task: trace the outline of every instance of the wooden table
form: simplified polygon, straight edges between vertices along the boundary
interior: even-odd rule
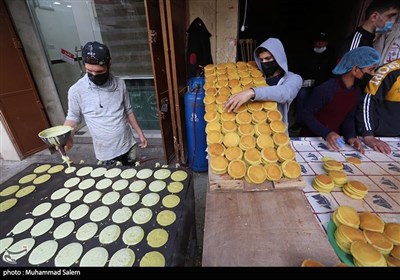
[[[384,138],[392,146],[392,153],[388,155],[378,153],[366,147],[366,155],[361,155],[351,147],[347,145],[339,152],[329,152],[322,138],[296,138],[291,140],[291,144],[296,152],[296,159],[302,167],[302,176],[306,184],[303,190],[277,190],[250,192],[245,191],[208,192],[207,196],[203,253],[203,266],[300,266],[303,260],[309,258],[317,260],[327,266],[338,264],[339,260],[328,241],[326,234],[327,226],[333,212],[340,205],[348,205],[354,207],[358,212],[370,211],[379,215],[387,222],[400,222],[400,138]],[[355,200],[348,197],[337,187],[329,194],[321,194],[311,186],[315,175],[324,173],[322,158],[325,156],[333,157],[344,164],[344,169],[350,180],[360,180],[368,186],[370,193],[362,200]],[[362,164],[358,166],[350,164],[345,159],[350,156],[356,156],[362,160]]]

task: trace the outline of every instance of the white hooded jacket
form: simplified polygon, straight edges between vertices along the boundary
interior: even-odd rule
[[[269,38],[254,50],[254,58],[258,68],[262,71],[261,63],[257,53],[258,48],[262,47],[268,50],[274,57],[278,64],[284,70],[284,76],[279,81],[277,85],[274,86],[254,87],[255,94],[254,101],[276,101],[278,104],[278,109],[281,113],[284,121],[288,127],[288,115],[289,107],[291,103],[297,95],[302,86],[303,81],[301,76],[289,71],[288,68],[287,59],[284,48],[280,40],[275,38]]]

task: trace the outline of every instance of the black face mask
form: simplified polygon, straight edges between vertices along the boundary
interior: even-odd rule
[[[374,75],[372,75],[368,73],[363,73],[363,75],[361,79],[357,78],[356,79],[355,77],[354,86],[358,86],[364,88],[366,86],[373,76]]]
[[[279,66],[275,60],[274,61],[262,62],[261,65],[263,71],[266,77],[269,77],[273,75],[279,67]]]
[[[107,70],[107,72],[100,74],[95,75],[88,73],[88,77],[95,85],[100,86],[107,82],[109,78],[109,73]]]

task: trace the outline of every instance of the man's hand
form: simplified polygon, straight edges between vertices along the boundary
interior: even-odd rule
[[[365,136],[364,139],[365,144],[374,150],[382,153],[389,154],[391,153],[391,149],[389,145],[385,142],[375,138],[374,136]]]
[[[71,150],[74,144],[73,136],[71,135],[68,139],[64,147],[65,151],[68,152],[66,151]]]
[[[337,133],[332,131],[326,137],[327,147],[328,145],[329,150],[338,151],[340,150],[340,148],[337,141],[341,138]]]
[[[140,142],[139,147],[144,148],[146,148],[148,143],[147,139],[143,134],[139,136],[141,144]]]
[[[224,106],[224,110],[228,112],[236,112],[237,109],[243,104],[247,102],[252,98],[255,96],[255,92],[251,89],[247,89],[231,96],[225,104]]]
[[[348,140],[349,145],[353,147],[353,148],[357,150],[362,154],[366,153],[365,152],[364,148],[361,142],[357,137],[353,137]]]

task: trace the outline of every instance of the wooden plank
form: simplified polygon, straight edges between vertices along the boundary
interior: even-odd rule
[[[317,260],[327,266],[335,265],[339,260],[333,250],[324,231],[313,214],[301,190],[288,190],[265,192],[245,192],[207,193],[205,221],[202,266],[300,266],[303,260],[309,258]]]
[[[210,158],[208,165],[209,183],[209,191],[213,192],[214,191],[261,191],[272,190],[273,186],[272,182],[266,181],[261,184],[249,184],[246,180],[242,179],[243,180],[238,180],[232,179],[229,174],[225,173],[226,174],[216,174],[211,171],[210,164]]]
[[[274,186],[274,189],[282,189],[295,188],[302,189],[307,185],[303,177],[301,175],[299,178],[295,179],[282,178],[279,180],[275,182],[273,182]]]

